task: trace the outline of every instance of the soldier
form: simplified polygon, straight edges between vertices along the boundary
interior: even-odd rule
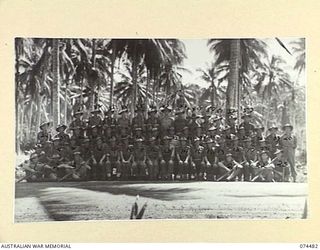
[[[49,127],[51,123],[49,122],[45,122],[41,124],[39,128],[40,128],[40,130],[42,131],[38,132],[37,137],[37,143],[42,144],[40,145],[44,145],[46,142],[51,140],[51,134],[49,130]]]
[[[106,161],[105,163],[106,155],[106,149],[101,137],[97,137],[95,141],[95,147],[92,148],[91,155],[91,168],[90,172],[89,177],[92,180],[105,180],[106,174]]]
[[[104,133],[103,138],[104,144],[105,142],[108,146],[109,145],[111,138],[115,136],[115,135],[112,134],[112,130],[110,126],[106,125],[104,125]]]
[[[57,126],[56,131],[59,133],[55,135],[54,138],[59,138],[62,145],[66,142],[69,142],[70,138],[68,134],[65,133],[65,131],[67,127],[66,125],[62,124],[61,124]]]
[[[240,144],[238,145],[243,146],[243,142],[246,138],[250,137],[245,135],[245,130],[243,126],[240,126],[238,130],[237,136],[239,139]]]
[[[231,148],[231,152],[233,156],[233,158],[236,162],[241,163],[239,162],[243,161],[243,157],[244,153],[243,149],[240,145],[239,147],[239,140],[237,136],[232,136],[232,140],[233,144]]]
[[[147,176],[148,176],[146,161],[147,157],[146,156],[146,150],[143,144],[144,139],[139,138],[135,140],[136,144],[135,149],[134,147],[133,153],[132,174],[133,178],[138,178],[143,179]]]
[[[203,129],[202,125],[198,123],[195,129],[195,131],[194,135],[193,140],[196,138],[199,138],[200,140],[200,145],[204,145],[206,137],[204,133],[203,134]]]
[[[61,155],[61,151],[63,150],[62,143],[59,137],[56,137],[52,139],[52,146],[51,153],[53,154],[57,154]]]
[[[160,119],[160,128],[162,136],[168,135],[167,134],[169,127],[173,126],[173,124],[174,120],[170,117],[170,114],[172,110],[172,108],[168,106],[166,106],[162,108],[163,115]]]
[[[217,128],[215,126],[211,126],[208,130],[207,138],[209,138],[213,140],[215,140],[215,136],[217,135]]]
[[[78,126],[73,127],[69,128],[72,130],[72,136],[70,137],[70,141],[71,139],[75,141],[77,146],[80,146],[81,144],[81,142],[84,136],[84,133],[82,127]]]
[[[232,155],[232,153],[226,153],[224,159],[222,160],[218,160],[218,164],[220,177],[219,176],[218,181],[223,180],[227,180],[227,176],[231,174],[233,169],[235,165]]]
[[[84,135],[84,128],[86,127],[86,123],[84,122],[82,118],[83,114],[82,110],[74,113],[74,118],[70,124],[70,126],[68,127],[72,128],[79,127],[80,129],[79,133],[80,131],[82,138]]]
[[[230,133],[236,135],[237,135],[238,130],[237,129],[236,121],[237,119],[236,115],[230,115],[228,118],[228,124],[230,127]]]
[[[107,174],[107,179],[120,179],[121,175],[120,153],[119,149],[116,143],[116,138],[114,137],[113,136],[110,140],[110,144],[107,148],[106,166]]]
[[[87,174],[89,169],[90,171],[91,167],[82,159],[81,154],[81,152],[79,151],[75,151],[74,154],[73,161],[70,162],[66,167],[66,175],[60,179],[60,181],[65,180],[74,180],[81,181],[87,180]],[[68,166],[69,164],[69,167],[67,167]]]
[[[169,144],[173,147],[174,147],[178,146],[179,142],[179,137],[176,135],[175,130],[173,126],[171,126],[170,128],[169,126],[168,132],[169,133],[167,133],[170,138],[170,142]]]
[[[285,159],[289,162],[291,175],[294,183],[296,180],[297,173],[295,167],[295,152],[297,145],[297,141],[296,136],[292,134],[293,128],[292,124],[287,124],[282,127],[284,133],[280,138],[279,144],[283,150],[283,155]]]
[[[158,127],[160,123],[160,119],[156,116],[157,112],[157,109],[154,107],[152,107],[148,113],[149,114],[149,118],[146,121],[147,128],[149,127],[151,129],[155,127]]]
[[[101,128],[103,124],[102,123],[102,118],[100,117],[100,113],[101,113],[100,109],[96,109],[92,111],[91,112],[91,116],[89,118],[87,126],[87,136],[89,136],[90,137],[92,132],[92,128],[97,128],[99,136],[101,133],[100,128]]]
[[[90,139],[88,137],[84,137],[82,141],[82,143],[80,149],[81,155],[83,159],[86,163],[88,163],[90,162],[92,158],[91,159],[92,153],[91,155],[92,151],[92,148],[94,148],[93,144],[91,147],[90,143]]]
[[[183,132],[181,136],[182,137],[186,138],[187,142],[187,145],[191,146],[192,142],[192,137],[188,126],[186,126],[183,128]]]
[[[173,180],[174,179],[173,172],[174,162],[173,162],[175,154],[175,150],[173,146],[171,145],[170,144],[171,137],[167,136],[163,137],[164,143],[161,147],[160,150],[160,178],[163,179],[169,179]]]
[[[159,176],[159,165],[160,151],[160,147],[155,143],[157,142],[155,137],[151,137],[149,140],[149,144],[146,150],[147,167],[148,167],[149,178],[152,180],[157,180]]]
[[[258,158],[257,151],[253,145],[252,144],[252,139],[249,137],[248,137],[243,140],[244,144],[243,160],[244,162],[243,167],[244,165],[244,180],[246,181],[250,181],[251,177],[252,175],[253,177],[253,172],[252,167],[254,167],[256,166],[258,162]]]
[[[55,181],[57,178],[56,174],[50,171],[45,171],[48,169],[52,169],[47,165],[39,162],[38,155],[34,153],[30,155],[30,161],[26,164],[24,165],[24,169],[26,173],[26,178],[27,182],[43,181],[44,180]]]
[[[200,140],[199,138],[195,138],[193,147],[191,149],[191,179],[203,180],[204,176],[205,164],[205,151],[204,147],[200,145]]]
[[[273,158],[275,157],[275,152],[276,152],[279,145],[280,138],[281,137],[277,135],[278,127],[274,125],[268,128],[269,134],[266,138],[266,143],[270,151],[270,155],[272,159]]]
[[[223,130],[222,119],[222,117],[220,116],[216,116],[218,115],[214,116],[212,122],[213,120],[213,126],[217,128],[216,133],[218,134],[216,135],[221,135]]]
[[[187,142],[187,138],[185,137],[180,137],[180,145],[181,146],[177,147],[176,154],[176,158],[178,162],[178,170],[176,174],[176,179],[188,180],[189,176],[190,164],[190,147]]]
[[[128,116],[128,110],[127,108],[123,108],[119,113],[120,117],[121,116],[118,120],[118,125],[120,128],[124,128],[127,129],[131,127],[130,120]]]
[[[233,134],[231,134],[231,127],[228,125],[227,125],[223,128],[222,132],[223,130],[224,141],[225,139],[225,144],[227,148],[231,148],[233,145],[233,140],[232,138],[236,136]]]
[[[103,121],[103,125],[109,126],[111,127],[112,125],[116,127],[118,126],[118,122],[115,116],[115,109],[112,107],[110,107],[108,111],[105,113],[105,117]],[[126,125],[127,127],[129,126],[129,122],[128,115],[127,116],[128,111],[127,109],[123,109],[122,111],[121,109],[121,122],[122,126]]]
[[[121,169],[121,179],[126,180],[131,177],[132,173],[131,172],[132,167],[133,151],[133,145],[129,145],[129,136],[126,136],[121,138],[122,142],[120,151]]]
[[[288,161],[287,161],[283,155],[283,150],[277,149],[274,153],[276,156],[276,158],[274,162],[275,167],[274,172],[274,177],[275,181],[283,181],[287,182],[289,181],[290,169]]]
[[[257,147],[259,147],[259,142],[265,139],[263,134],[264,130],[264,127],[260,125],[258,125],[255,129],[253,134],[252,135],[253,141],[253,145]]]
[[[184,127],[188,125],[187,122],[186,118],[184,116],[184,112],[181,108],[181,110],[178,110],[176,113],[177,116],[173,123],[173,124],[175,131],[176,135],[178,135],[178,136],[182,134],[182,131]]]
[[[141,106],[137,107],[136,111],[137,113],[135,117],[133,118],[132,122],[133,128],[141,128],[141,130],[144,130],[145,128],[145,118],[143,113],[144,111],[143,107],[139,107]]]
[[[212,140],[210,137],[206,142],[205,162],[206,164],[206,176],[207,180],[213,181],[211,180],[216,180],[216,177],[219,173],[218,164],[217,166],[218,160],[215,146],[213,138]]]
[[[269,153],[265,151],[261,151],[260,154],[260,159],[256,167],[253,167],[253,171],[255,175],[255,177],[251,180],[254,181],[261,181],[272,182],[274,179],[274,167],[275,167],[268,154]]]
[[[89,137],[91,141],[92,142],[93,142],[98,138],[100,138],[99,127],[97,125],[93,125],[90,127],[90,131],[91,131],[89,135]]]
[[[244,132],[247,137],[251,135],[251,133],[255,130],[255,126],[251,123],[251,118],[252,120],[251,114],[246,113],[246,114],[243,115],[242,118],[244,121],[238,126],[240,127],[244,127]]]
[[[142,130],[142,129],[141,127],[137,127],[133,130],[135,131],[133,138],[133,140],[140,139],[142,139],[144,142],[145,138],[143,135]]]

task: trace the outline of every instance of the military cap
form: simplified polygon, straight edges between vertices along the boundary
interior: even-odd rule
[[[274,129],[278,130],[278,127],[277,126],[273,124],[274,125],[272,125],[267,129],[270,130]]]
[[[54,159],[59,159],[60,157],[60,155],[58,154],[54,154],[49,158]]]
[[[260,155],[265,154],[269,155],[268,154],[268,152],[264,150],[260,152]]]
[[[182,129],[185,130],[189,130],[189,128],[190,127],[186,126]]]
[[[141,138],[138,138],[134,141],[138,142],[142,142],[145,141]]]
[[[228,153],[227,152],[226,157],[231,156],[232,158],[232,153]]]
[[[251,114],[249,113],[244,113],[241,117],[241,118],[250,117],[251,117]]]
[[[285,124],[282,128],[284,130],[286,128],[290,128],[290,130],[293,130],[293,126],[290,124],[289,123]]]
[[[73,154],[76,155],[80,155],[82,153],[79,151],[74,151]]]
[[[59,141],[60,141],[60,138],[58,137],[54,137],[52,140],[52,142]]]
[[[142,128],[141,127],[137,127],[133,130],[138,131],[142,131]]]
[[[187,141],[187,138],[183,136],[178,139],[181,141]]]
[[[213,141],[212,138],[208,138],[206,141],[206,143],[214,143],[214,139]]]
[[[164,136],[163,140],[171,140],[172,138],[168,136]]]
[[[214,118],[213,116],[213,121],[217,121],[222,120],[222,117],[220,116],[215,116]]]
[[[265,126],[259,125],[254,129],[257,130],[264,130],[265,128],[263,127]]]
[[[215,141],[220,140],[221,136],[217,135],[215,135],[215,140],[217,140]]]
[[[39,128],[41,129],[45,126],[48,126],[52,123],[48,121],[46,122],[42,122],[44,123],[40,124]]]
[[[197,137],[195,139],[194,137],[194,142],[199,141],[201,140],[199,139],[201,138]]]
[[[248,142],[253,140],[249,137],[245,137],[243,140],[244,142]]]
[[[153,127],[152,130],[153,131],[158,131],[158,128],[157,127]]]
[[[110,139],[111,142],[115,142],[116,140],[116,139],[113,135]],[[99,137],[98,136],[98,138],[99,138]]]
[[[56,129],[57,132],[60,128],[63,128],[64,131],[67,127],[67,126],[63,124],[59,124]]]
[[[243,130],[246,129],[242,126],[240,126],[238,130]]]
[[[184,113],[184,110],[180,109],[176,111],[175,114],[179,114]]]

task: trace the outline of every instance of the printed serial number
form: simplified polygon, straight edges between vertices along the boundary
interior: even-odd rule
[[[308,248],[317,249],[318,248],[318,244],[300,244],[300,246],[299,244],[300,248]]]

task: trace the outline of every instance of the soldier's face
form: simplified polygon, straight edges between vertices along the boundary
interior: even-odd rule
[[[276,154],[277,158],[282,158],[283,155],[281,151],[279,154],[278,152],[277,156]]]
[[[226,159],[227,162],[231,162],[232,160],[232,156],[227,156]]]
[[[182,147],[186,146],[186,141],[185,140],[181,140],[181,146],[184,146]]]
[[[198,147],[200,146],[200,141],[195,141],[195,146]]]
[[[292,130],[291,132],[291,128],[287,127],[284,129],[284,132],[287,134],[291,134]]]
[[[261,158],[263,162],[267,162],[269,158],[267,154],[266,155],[265,153],[261,155]]]
[[[238,140],[234,140],[234,142],[233,142],[235,147],[238,146],[239,142],[238,144]]]

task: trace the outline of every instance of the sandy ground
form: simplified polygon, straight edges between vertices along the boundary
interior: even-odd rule
[[[167,183],[107,182],[70,182],[68,183],[22,183],[16,184],[15,216],[15,222],[28,222],[53,220],[62,221],[129,219],[131,208],[138,194],[140,197],[138,201],[140,208],[146,201],[148,205],[143,219],[248,219],[284,219],[301,218],[307,196],[307,183],[258,183],[236,182],[171,182]]]

